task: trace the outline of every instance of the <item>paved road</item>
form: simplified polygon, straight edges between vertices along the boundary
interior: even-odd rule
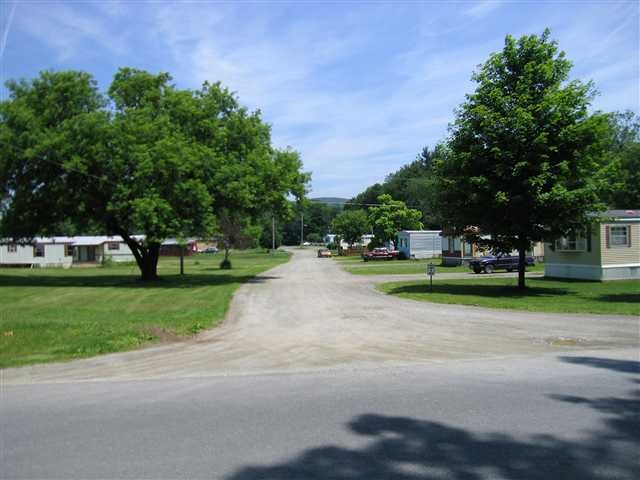
[[[634,480],[640,478],[640,396],[638,351],[600,351],[566,355],[547,354],[515,359],[459,360],[407,367],[328,371],[311,374],[286,374],[58,384],[4,387],[0,407],[0,478],[189,478],[237,480],[293,480],[338,479],[342,480],[493,479]]]
[[[37,382],[63,382],[85,380],[122,380],[301,371],[400,365],[440,361],[448,359],[507,357],[538,353],[553,353],[569,350],[637,347],[640,320],[634,317],[542,314],[423,303],[386,296],[374,290],[375,278],[347,274],[332,260],[315,258],[314,250],[296,250],[291,261],[272,270],[238,290],[227,319],[221,327],[198,336],[195,340],[72,362],[11,369],[0,372],[4,385]]]

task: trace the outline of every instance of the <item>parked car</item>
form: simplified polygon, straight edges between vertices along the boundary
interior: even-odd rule
[[[476,260],[474,260],[469,263],[469,267],[474,273],[478,274],[484,271],[486,273],[493,273],[494,270],[503,269],[510,272],[518,269],[519,258],[517,256],[503,255],[486,255],[488,256],[483,256]],[[531,266],[535,265],[534,257],[528,256],[524,258],[527,266]]]
[[[318,250],[318,258],[327,258],[332,257],[332,254],[330,250],[325,248],[322,248]]]
[[[362,253],[362,258],[365,262],[371,260],[390,260],[398,258],[399,252],[395,250],[392,251],[384,247],[375,248],[371,251]]]
[[[208,246],[210,247],[206,247],[203,251],[202,249],[202,253],[214,254],[218,252],[218,248],[214,246]]]
[[[306,241],[303,243],[303,246],[310,246],[311,244],[310,242]]]

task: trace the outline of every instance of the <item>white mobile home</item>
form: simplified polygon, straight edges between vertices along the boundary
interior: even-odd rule
[[[407,258],[411,258],[420,259],[438,257],[442,256],[442,239],[440,230],[406,230],[397,233],[398,242],[398,251]]]
[[[21,267],[19,266],[58,267],[70,267],[73,261],[73,237],[37,237],[28,243],[13,243],[6,241],[0,242],[0,265]]]
[[[107,260],[115,262],[124,262],[135,261],[132,252],[120,236],[87,236],[65,237],[57,236],[55,237],[36,237],[29,242],[19,243],[13,243],[9,241],[0,241],[0,266],[31,267],[63,267],[67,268],[75,264],[100,264]],[[136,236],[137,240],[144,238]]]

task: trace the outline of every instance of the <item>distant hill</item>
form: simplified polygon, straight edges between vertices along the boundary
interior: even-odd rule
[[[332,205],[343,205],[350,200],[346,198],[334,197],[318,197],[316,198],[311,198],[310,200],[314,202],[327,204]]]

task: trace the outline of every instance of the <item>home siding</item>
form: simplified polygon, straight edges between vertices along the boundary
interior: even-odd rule
[[[120,242],[119,250],[108,250],[108,242],[103,244],[102,244],[100,252],[101,258],[103,257],[117,263],[120,262],[135,262],[135,257],[132,252],[128,246],[125,242]]]
[[[582,252],[569,252],[556,250],[554,244],[546,244],[544,249],[545,259],[545,264],[551,263],[556,264],[579,265],[591,265],[600,266],[601,251],[603,244],[600,238],[600,233],[598,229],[594,227],[594,231],[591,235],[591,247],[590,251],[586,250]]]
[[[32,265],[34,262],[34,249],[33,245],[16,245],[16,252],[9,252],[7,243],[0,245],[1,254],[0,255],[0,262],[5,265]]]
[[[74,258],[66,255],[66,244],[52,244],[46,243],[44,246],[44,257],[34,257],[33,264],[43,267],[70,267]]]
[[[636,223],[631,223],[617,222],[615,223],[609,223],[601,225],[601,240],[600,244],[602,251],[602,262],[603,266],[617,265],[640,266],[640,224]],[[605,230],[607,226],[630,226],[631,240],[631,246],[619,246],[606,248],[606,237]]]

